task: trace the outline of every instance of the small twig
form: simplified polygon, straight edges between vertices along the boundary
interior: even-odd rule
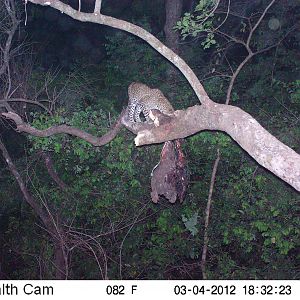
[[[204,238],[204,243],[202,253],[201,265],[202,275],[203,279],[207,279],[206,268],[206,261],[208,245],[209,240],[208,233],[209,220],[210,212],[212,201],[212,197],[214,185],[216,178],[216,174],[218,166],[220,159],[220,152],[218,148],[217,151],[217,157],[214,163],[211,179],[209,192],[207,204],[205,213],[205,217]]]
[[[228,1],[228,5],[226,15],[223,21],[219,24],[217,28],[213,30],[213,32],[219,29],[226,21],[229,15],[231,2],[230,0]]]
[[[249,46],[250,44],[251,39],[253,34],[263,19],[267,12],[270,8],[275,2],[277,0],[272,0],[269,4],[265,9],[263,13],[262,13],[260,17],[254,26],[251,30],[248,36],[246,44]]]
[[[30,104],[36,105],[42,108],[51,115],[52,114],[50,110],[44,105],[40,102],[33,100],[26,99],[22,98],[3,98],[5,99],[0,99],[0,103],[15,102],[22,102]]]
[[[239,65],[237,69],[234,72],[231,78],[228,89],[227,90],[226,100],[225,104],[229,104],[234,83],[237,77],[242,69],[251,58],[256,55],[267,51],[275,47],[282,42],[282,40],[288,35],[286,35],[279,41],[275,44],[262,49],[255,52],[251,49],[250,45],[252,37],[255,31],[263,19],[267,12],[274,3],[277,0],[272,0],[269,4],[265,9],[258,20],[252,28],[251,23],[249,20],[250,30],[249,34],[246,41],[246,42],[239,40],[238,40],[234,37],[232,37],[225,33],[221,32],[218,32],[221,34],[229,38],[238,43],[242,44],[247,50],[248,54],[245,58]]]

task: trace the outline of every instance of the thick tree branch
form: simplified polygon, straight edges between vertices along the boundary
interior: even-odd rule
[[[173,140],[187,137],[203,130],[218,130],[223,131],[230,135],[239,145],[261,165],[295,188],[296,190],[300,191],[300,155],[290,148],[282,143],[261,126],[253,117],[239,108],[233,106],[214,103],[208,107],[197,105],[184,110],[174,112],[174,118],[169,122],[158,127],[154,127],[150,130],[143,130],[138,133],[135,142],[137,146],[156,143],[161,143],[169,140]]]
[[[123,111],[115,123],[109,131],[101,137],[96,137],[84,131],[74,127],[66,125],[59,125],[51,127],[47,129],[41,130],[35,128],[24,122],[20,116],[15,113],[11,112],[6,113],[2,113],[3,116],[15,122],[16,126],[17,126],[16,131],[21,132],[25,132],[38,137],[49,137],[56,134],[62,134],[60,133],[69,134],[78,137],[86,141],[95,146],[102,146],[110,142],[117,134],[120,130],[122,126],[122,118],[125,113],[125,109]]]

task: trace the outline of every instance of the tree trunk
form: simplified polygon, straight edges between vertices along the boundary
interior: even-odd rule
[[[55,279],[62,280],[67,279],[67,272],[68,268],[66,259],[65,258],[64,248],[63,245],[60,245],[58,240],[55,244],[54,252],[54,256],[55,272]]]
[[[164,29],[166,40],[166,45],[171,49],[177,54],[179,55],[180,49],[179,43],[180,37],[180,36],[179,32],[174,30],[174,27],[180,18],[182,10],[183,1],[181,0],[165,0],[165,7],[166,19]],[[172,82],[174,78],[175,77],[179,74],[176,68],[175,69],[173,65],[170,65],[167,70],[167,81]]]

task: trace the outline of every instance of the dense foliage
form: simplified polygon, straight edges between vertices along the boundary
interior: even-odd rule
[[[82,140],[65,135],[58,135],[50,138],[20,137],[5,123],[1,129],[3,138],[32,195],[63,220],[65,230],[76,236],[83,235],[91,237],[91,249],[103,249],[106,254],[109,279],[201,279],[200,265],[203,242],[204,216],[213,164],[219,148],[221,155],[213,196],[213,202],[209,227],[209,246],[207,264],[208,278],[213,279],[299,279],[300,264],[299,248],[300,244],[299,193],[255,163],[240,147],[225,134],[218,132],[203,132],[186,139],[184,148],[188,161],[190,176],[190,184],[184,203],[172,205],[162,198],[160,204],[153,204],[150,199],[150,174],[159,159],[161,145],[136,148],[133,142],[134,136],[124,129],[110,144],[97,148]],[[161,89],[176,108],[183,108],[197,103],[192,91],[179,73],[174,83],[170,85],[166,79],[167,62],[141,40],[122,32],[105,29],[100,38],[105,41],[103,58],[97,63],[87,62],[85,50],[78,57],[62,63],[55,57],[53,67],[44,63],[42,47],[33,66],[29,86],[32,94],[43,86],[46,72],[60,69],[47,87],[48,94],[57,95],[54,114],[50,115],[40,109],[30,107],[27,117],[34,126],[41,129],[58,124],[69,124],[99,136],[106,132],[127,102],[126,90],[131,81],[140,81]],[[299,153],[300,128],[299,33],[292,32],[276,48],[258,55],[245,66],[235,82],[232,97],[233,104],[249,112],[273,134]],[[13,279],[36,278],[53,278],[53,244],[30,207],[25,202],[16,182],[2,160],[0,164],[0,277]],[[210,11],[209,1],[198,1],[197,6],[187,13],[179,24],[185,38],[181,46],[181,54],[198,75],[212,99],[224,104],[228,85],[228,77],[222,75],[238,65],[246,54],[236,43],[226,50],[226,59],[221,55],[225,42],[221,37],[210,34],[208,29],[220,22],[217,15],[203,16],[203,9]],[[253,38],[253,45],[258,48],[263,41],[276,39],[280,32],[270,29],[270,19],[280,19],[282,34],[292,27],[300,8],[292,3],[288,8],[278,0]],[[83,252],[81,248],[73,247],[70,251],[70,278],[77,279],[102,278],[98,266],[104,264],[103,254],[98,255],[98,264],[92,251]],[[153,7],[144,4],[150,1],[138,0],[126,14],[126,18],[133,20],[163,39],[163,22],[153,25]],[[64,191],[51,179],[40,155],[41,151],[50,153],[57,173],[67,187]],[[229,34],[238,34],[241,38],[248,27],[242,19],[232,16],[221,26]],[[35,24],[43,24],[45,16],[50,16],[49,9],[31,7],[30,17]],[[249,1],[247,15],[262,11],[267,1]],[[37,43],[46,30],[42,25],[39,29],[29,26],[28,32]],[[69,33],[93,30],[72,21]],[[156,1],[160,19],[164,12],[163,1]],[[60,34],[56,27],[51,33],[49,39]],[[90,43],[95,43],[97,37],[91,36]],[[207,23],[200,23],[205,18]]]

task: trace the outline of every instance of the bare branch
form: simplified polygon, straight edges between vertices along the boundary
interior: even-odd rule
[[[125,114],[125,109],[123,111],[111,129],[106,134],[101,137],[96,137],[82,130],[66,125],[62,125],[54,126],[44,130],[40,130],[35,128],[24,122],[20,116],[15,113],[11,112],[6,113],[2,113],[3,116],[15,122],[16,126],[17,126],[16,131],[21,132],[25,132],[30,134],[34,136],[43,137],[49,137],[53,135],[63,133],[72,135],[80,138],[90,143],[95,146],[102,146],[110,142],[117,134],[120,130],[122,126],[123,126],[121,122],[124,114]]]
[[[5,99],[0,99],[0,105],[1,103],[14,102],[22,102],[39,106],[40,107],[44,110],[50,114],[51,114],[51,111],[44,105],[40,102],[28,99],[20,98],[9,98]]]
[[[267,12],[270,8],[275,2],[277,0],[272,0],[269,4],[265,9],[264,11],[256,23],[251,30],[247,39],[246,45],[247,44],[249,48],[250,46],[250,42],[253,34],[263,19]]]
[[[244,45],[248,52],[248,54],[238,67],[234,72],[231,78],[227,91],[226,100],[225,104],[229,104],[233,87],[235,81],[237,77],[242,69],[251,58],[255,55],[260,54],[269,50],[279,45],[293,29],[292,29],[280,40],[275,44],[262,49],[255,52],[251,49],[250,45],[253,34],[263,19],[267,12],[274,3],[277,0],[272,0],[261,15],[256,23],[252,28],[250,20],[248,19],[250,27],[250,31],[247,38],[247,41],[245,42],[242,41],[225,33],[218,31],[218,33],[225,36],[235,42]]]
[[[208,199],[205,214],[204,236],[204,243],[202,253],[201,266],[203,279],[207,279],[206,268],[206,261],[208,245],[209,240],[208,233],[209,220],[211,207],[213,190],[216,177],[217,170],[220,159],[220,152],[218,148],[217,153],[217,157],[214,163],[213,170],[212,172],[210,185]]]
[[[102,4],[102,0],[95,0],[95,6],[94,11],[95,15],[96,13],[100,14]]]
[[[12,7],[12,3],[9,1],[5,1],[5,4],[7,12],[10,17],[10,21],[11,23],[10,28],[5,32],[9,35],[8,36],[3,47],[1,44],[1,49],[3,53],[1,53],[2,59],[0,67],[0,76],[1,76],[6,72],[9,65],[10,57],[10,52],[12,44],[13,37],[15,33],[20,22],[17,18],[15,12],[16,14],[14,7]]]
[[[246,43],[242,40],[228,34],[219,30],[217,30],[214,32],[218,34],[226,37],[228,42],[233,41],[231,42],[236,42],[234,43],[240,44],[246,47],[247,49],[247,47]]]
[[[233,87],[235,81],[241,70],[248,61],[252,58],[254,54],[252,52],[247,55],[247,56],[240,64],[231,77],[229,85],[227,91],[226,99],[225,103],[226,105],[229,104]]]

